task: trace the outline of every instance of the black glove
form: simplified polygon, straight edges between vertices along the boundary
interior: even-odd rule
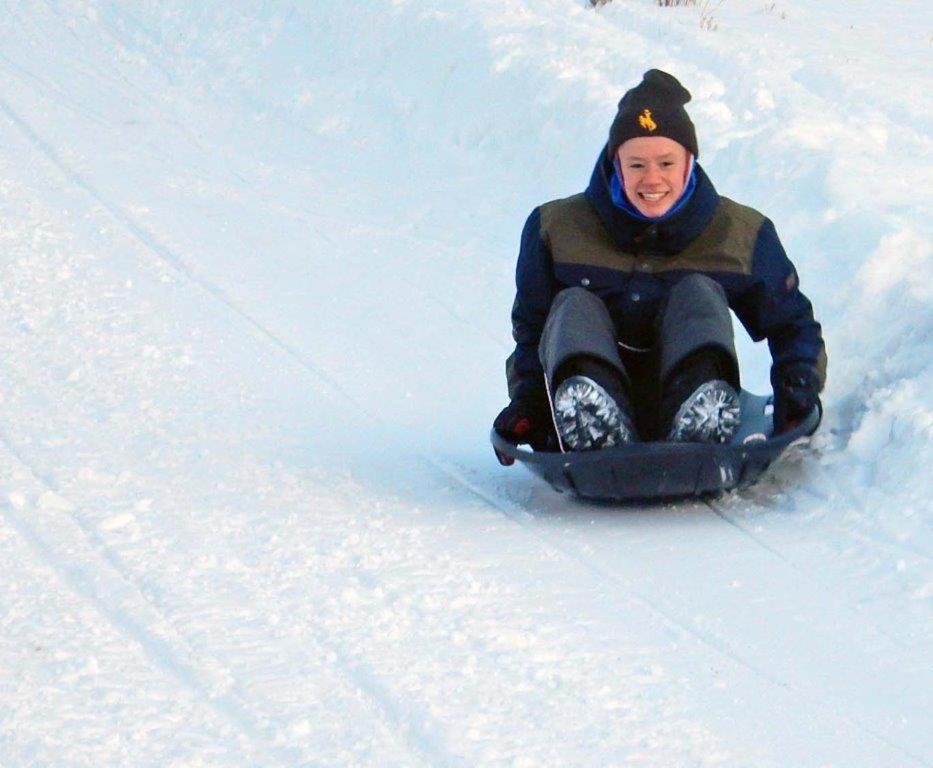
[[[807,363],[793,363],[776,371],[774,377],[774,416],[775,434],[783,433],[795,427],[819,404],[820,378],[814,367]]]
[[[546,394],[542,392],[540,396],[512,400],[500,413],[496,418],[493,425],[494,430],[505,439],[514,444],[526,443],[536,450],[544,450],[548,448],[553,432],[553,422]],[[497,460],[504,466],[511,466],[515,460],[496,451]]]

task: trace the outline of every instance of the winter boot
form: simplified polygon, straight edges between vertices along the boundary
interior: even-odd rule
[[[685,442],[724,443],[729,441],[740,423],[740,411],[738,394],[732,386],[723,380],[711,380],[701,385],[684,401],[674,417],[667,439],[671,441]]]
[[[691,357],[675,370],[666,386],[662,404],[662,418],[669,426],[666,440],[682,442],[724,443],[730,440],[740,423],[739,397],[735,388],[725,380],[725,369],[716,349],[705,349]]]
[[[564,448],[575,451],[585,451],[621,445],[636,440],[636,433],[624,388],[617,373],[608,365],[593,358],[579,358],[574,360],[555,390],[553,401],[555,422]]]

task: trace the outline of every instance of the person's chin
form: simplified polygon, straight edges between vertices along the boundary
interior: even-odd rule
[[[671,205],[666,203],[648,204],[640,200],[636,208],[644,215],[652,218],[656,218],[664,215],[670,210]]]

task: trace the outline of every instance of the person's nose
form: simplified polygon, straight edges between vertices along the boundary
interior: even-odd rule
[[[659,184],[662,180],[659,167],[656,164],[650,163],[646,167],[645,174],[643,178],[644,183],[649,184]]]

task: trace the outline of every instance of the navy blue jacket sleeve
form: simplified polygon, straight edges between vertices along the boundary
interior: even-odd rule
[[[818,376],[821,388],[825,381],[826,357],[820,324],[815,320],[811,303],[800,290],[797,272],[785,252],[772,222],[766,218],[758,233],[753,255],[750,283],[735,303],[734,310],[755,341],[767,338],[772,358],[771,378],[773,383],[781,369],[792,363],[806,363],[811,365]]]
[[[517,346],[506,362],[509,395],[511,399],[542,397],[545,393],[544,376],[538,353],[538,346],[554,295],[553,263],[550,252],[542,237],[540,209],[536,208],[528,218],[523,229],[516,271],[516,294],[511,314],[513,338]]]

